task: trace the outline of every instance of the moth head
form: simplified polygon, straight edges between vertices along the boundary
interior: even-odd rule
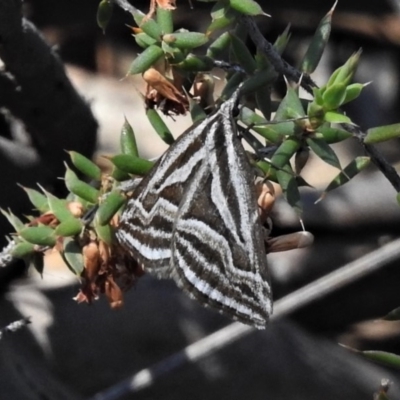
[[[241,92],[243,85],[243,83],[241,83],[235,91],[232,96],[233,103],[233,108],[232,113],[233,111],[233,116],[235,117],[239,115],[239,104]]]
[[[229,99],[222,104],[220,110],[225,113],[230,114],[234,117],[238,116],[239,114],[239,102],[241,93],[241,89],[243,85],[244,84],[240,84],[236,90],[233,93]]]

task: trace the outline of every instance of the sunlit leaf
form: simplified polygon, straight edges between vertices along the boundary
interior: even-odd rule
[[[147,48],[135,59],[131,65],[128,73],[132,75],[142,73],[151,67],[158,59],[162,57],[164,53],[160,46],[152,45]]]
[[[13,213],[5,211],[6,210],[0,209],[0,212],[7,218],[8,222],[12,225],[16,232],[18,232],[25,228],[25,224],[16,216]]]
[[[113,217],[126,201],[126,197],[122,193],[118,191],[113,191],[106,195],[105,199],[100,205],[96,213],[96,216],[100,225],[104,225],[108,224],[112,217]]]
[[[400,137],[400,123],[389,125],[368,129],[367,131],[367,135],[363,141],[368,144],[372,144],[387,141],[396,138]]]
[[[282,168],[276,170],[276,175],[279,183],[282,189],[284,196],[289,204],[295,211],[298,215],[302,214],[302,206],[300,197],[300,193],[298,187],[295,174],[289,164],[287,164]]]
[[[81,154],[74,151],[69,151],[70,158],[74,166],[82,173],[88,177],[94,180],[101,180],[101,169],[93,162],[86,157]]]
[[[61,251],[61,255],[69,269],[75,274],[79,276],[81,275],[84,269],[84,264],[82,252],[82,249],[78,243],[74,239],[70,238],[64,238],[63,243],[63,250]]]
[[[54,229],[47,226],[38,226],[36,227],[27,227],[21,230],[19,234],[23,239],[30,243],[39,245],[44,246],[53,247],[56,242],[56,237]]]
[[[308,138],[306,142],[313,152],[320,158],[327,163],[331,165],[336,168],[341,169],[340,162],[336,154],[328,144],[322,139]]]
[[[134,156],[138,156],[139,155],[135,136],[133,129],[128,120],[125,117],[125,121],[121,130],[120,135],[120,148],[122,153],[125,154],[129,154]]]
[[[371,350],[364,351],[360,351],[349,346],[341,345],[343,347],[372,361],[388,366],[393,368],[400,369],[400,356],[396,354],[383,351]]]
[[[320,22],[318,26],[311,42],[308,48],[301,65],[301,70],[309,74],[311,74],[315,70],[319,63],[326,46],[328,42],[331,30],[332,16],[334,10],[337,3],[337,1],[332,8],[324,17]]]

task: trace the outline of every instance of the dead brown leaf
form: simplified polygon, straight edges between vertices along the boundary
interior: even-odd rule
[[[123,295],[121,290],[119,286],[117,285],[112,276],[108,276],[106,281],[105,284],[105,293],[108,299],[110,306],[114,309],[119,308],[123,306]]]
[[[40,215],[39,217],[35,218],[29,222],[28,226],[37,226],[41,224],[44,225],[52,227],[58,226],[59,222],[55,215],[50,211],[49,211],[44,214]]]
[[[175,10],[176,8],[176,0],[150,0],[150,7],[149,11],[142,20],[141,24],[145,23],[147,21],[153,17],[156,11],[157,6],[160,8],[167,10]]]
[[[143,73],[143,78],[148,85],[146,95],[146,104],[149,108],[160,107],[163,105],[163,112],[167,114],[170,112],[177,114],[185,114],[188,107],[188,101],[185,95],[171,82],[157,70],[155,68],[151,68]]]
[[[262,222],[266,221],[270,214],[275,202],[275,191],[274,187],[272,183],[268,181],[264,182],[260,182],[256,184],[256,192],[258,197],[257,201],[259,209],[260,214],[260,218]]]
[[[98,274],[100,267],[100,256],[98,244],[94,242],[90,242],[82,248],[83,259],[85,268],[85,278],[87,278],[89,282],[94,282]]]
[[[158,7],[168,10],[175,10],[176,8],[176,0],[156,0]]]

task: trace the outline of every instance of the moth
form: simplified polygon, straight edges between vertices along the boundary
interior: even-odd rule
[[[259,328],[264,328],[272,312],[272,295],[268,279],[266,255],[253,181],[254,175],[245,151],[241,144],[233,114],[238,105],[239,88],[216,112],[183,133],[160,158],[149,173],[135,189],[122,214],[117,232],[117,239],[125,250],[143,265],[144,269],[160,278],[172,278],[183,291],[204,305],[215,309],[232,318]]]

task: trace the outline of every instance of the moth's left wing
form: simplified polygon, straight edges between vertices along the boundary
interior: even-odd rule
[[[217,117],[209,126],[205,143],[206,154],[204,160],[186,187],[177,212],[172,238],[172,274],[179,286],[195,299],[237,320],[263,329],[272,311],[272,297],[267,275],[266,257],[254,189],[252,172],[245,152],[237,137],[236,128],[231,115],[233,104],[229,101],[222,105]]]

